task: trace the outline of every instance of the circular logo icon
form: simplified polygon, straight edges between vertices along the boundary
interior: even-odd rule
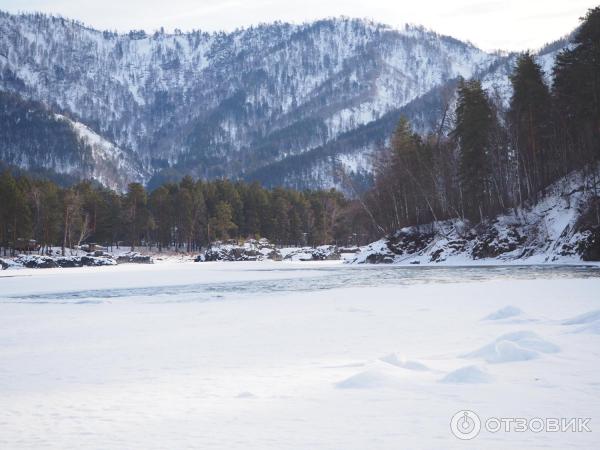
[[[470,440],[478,436],[481,429],[481,421],[479,417],[475,412],[468,410],[460,410],[451,418],[450,427],[453,435],[459,439],[464,440]]]

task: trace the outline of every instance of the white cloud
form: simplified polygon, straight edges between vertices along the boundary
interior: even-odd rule
[[[0,8],[13,12],[22,11],[39,11],[57,14],[77,19],[97,28],[124,31],[141,28],[152,31],[163,26],[168,30],[176,29],[231,30],[238,27],[278,20],[294,22],[300,22],[335,16],[365,17],[394,26],[400,26],[405,23],[420,24],[439,32],[470,41],[487,50],[499,48],[509,50],[519,50],[538,47],[567,33],[577,26],[579,17],[585,14],[587,9],[596,5],[597,0],[484,0],[421,0],[417,1],[393,0],[169,0],[0,0]]]

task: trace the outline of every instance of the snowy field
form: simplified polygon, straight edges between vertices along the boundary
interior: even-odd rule
[[[130,265],[94,268],[0,271],[0,448],[5,449],[166,449],[464,449],[600,448],[600,269],[580,267],[416,267],[350,266],[337,263],[165,263],[148,266]],[[490,432],[484,429],[473,441],[462,441],[451,435],[450,418],[462,409],[472,410],[482,418],[591,418],[591,432]]]

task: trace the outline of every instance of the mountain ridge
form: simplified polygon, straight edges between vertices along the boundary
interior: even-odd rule
[[[134,31],[123,34],[94,30],[76,21],[39,14],[16,15],[0,12],[0,90],[17,93],[27,99],[43,102],[60,115],[65,112],[126,152],[131,152],[140,167],[144,183],[165,170],[207,178],[223,177],[248,179],[287,160],[332,145],[360,128],[408,105],[461,76],[467,78],[488,71],[492,65],[511,57],[484,52],[473,45],[412,25],[399,30],[364,19],[329,19],[298,25],[278,23],[239,29],[231,33],[206,33],[198,31],[171,34]],[[311,175],[303,181],[291,174],[282,177],[282,184],[315,188],[314,178],[322,178],[319,187],[340,187],[332,175],[335,167],[328,163]],[[346,157],[348,169],[375,149],[372,144],[368,150],[357,148],[355,157]],[[433,115],[426,107],[413,115]],[[365,163],[359,178],[370,170]],[[124,182],[134,178],[123,172]],[[258,180],[268,183],[268,176]]]

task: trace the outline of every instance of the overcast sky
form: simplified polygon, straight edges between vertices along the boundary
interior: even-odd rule
[[[535,49],[568,33],[579,23],[578,18],[584,15],[587,9],[598,4],[598,0],[352,0],[96,0],[0,0],[0,8],[11,12],[30,11],[40,11],[77,19],[96,28],[123,31],[142,28],[148,31],[156,30],[162,26],[168,31],[175,29],[230,30],[243,26],[279,20],[297,23],[332,16],[366,17],[394,26],[410,23],[423,25],[438,32],[471,42],[486,50],[497,49],[514,50]]]

